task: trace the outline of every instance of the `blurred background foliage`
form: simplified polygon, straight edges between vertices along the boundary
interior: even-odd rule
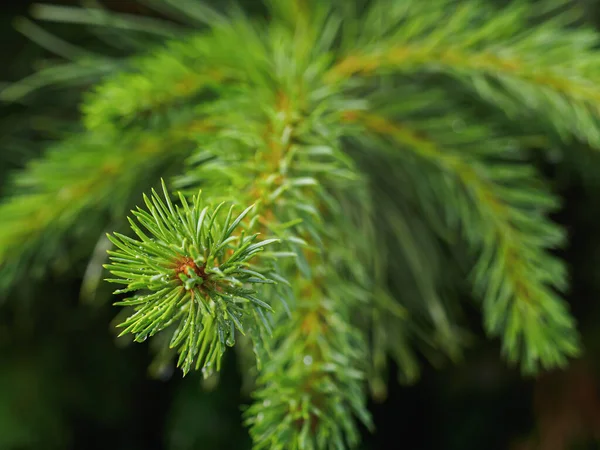
[[[229,353],[218,385],[203,382],[197,373],[182,379],[179,373],[152,372],[149,344],[130,346],[116,340],[110,329],[115,312],[108,301],[81,301],[82,269],[77,269],[48,277],[43,286],[20,286],[13,301],[0,301],[0,450],[56,449],[169,450],[250,449],[250,439],[241,424],[239,405],[249,403],[233,353]],[[588,164],[580,159],[543,169],[566,201],[557,219],[569,230],[570,243],[564,255],[571,270],[572,288],[568,297],[583,334],[587,354],[567,371],[546,374],[534,379],[525,379],[501,362],[498,342],[483,339],[478,311],[468,311],[472,329],[480,332],[461,365],[436,368],[426,367],[417,385],[400,387],[391,373],[386,400],[369,404],[377,430],[374,434],[363,432],[363,449],[447,449],[451,450],[510,449],[600,449],[600,399],[598,395],[600,343],[599,309],[600,221],[600,176],[577,169]],[[0,114],[0,194],[11,171],[18,168],[42,150],[44,140],[66,133],[76,124],[78,98],[97,74],[83,74],[78,88],[44,90],[28,99],[28,103],[3,105]],[[0,29],[3,64],[0,69],[2,81],[15,81],[50,63],[48,52],[17,31],[14,26],[38,37],[29,22],[15,22],[15,17],[27,17],[30,0],[5,0],[2,4]],[[72,24],[49,24],[45,29],[90,50],[95,46],[124,55],[135,49],[135,44],[112,50],[98,38]],[[102,3],[113,10],[142,15],[156,14],[138,2],[113,0]],[[594,0],[585,2],[594,19],[600,9]],[[247,0],[245,6],[253,9],[258,2]],[[76,4],[65,0],[53,0],[54,4]],[[597,158],[597,153],[589,152],[587,158]]]

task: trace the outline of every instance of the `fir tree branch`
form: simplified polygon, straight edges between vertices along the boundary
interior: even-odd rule
[[[486,329],[493,336],[503,336],[503,350],[510,361],[515,362],[520,359],[524,372],[533,372],[539,369],[565,365],[568,357],[578,354],[578,340],[573,321],[564,302],[555,292],[565,290],[567,282],[565,268],[561,261],[547,251],[562,243],[562,231],[543,216],[545,212],[555,207],[555,200],[537,186],[534,168],[522,163],[508,162],[488,165],[479,153],[468,154],[464,142],[461,151],[451,148],[442,140],[438,141],[410,126],[394,123],[381,116],[364,113],[347,113],[345,119],[359,124],[367,130],[385,136],[442,172],[426,178],[435,196],[445,203],[450,224],[458,222],[467,241],[479,255],[472,279],[476,294],[482,298]],[[503,145],[487,140],[484,154],[501,156]],[[445,199],[453,198],[452,203],[442,200],[442,192]]]
[[[190,102],[198,97],[203,91],[216,89],[232,75],[226,68],[218,65],[211,67],[211,52],[215,50],[212,38],[201,35],[184,43],[177,41],[169,43],[165,48],[137,60],[124,72],[95,87],[83,104],[84,123],[89,130],[108,130],[115,127],[123,127],[140,116],[164,113],[174,107],[181,107],[181,102]]]
[[[492,128],[468,125],[457,131],[454,104],[429,86],[416,107],[410,94],[426,85],[413,75],[442,74],[425,78],[449,92],[455,79],[512,117],[544,117],[559,134],[576,136],[600,147],[598,112],[600,66],[596,57],[597,32],[565,29],[572,13],[568,11],[531,28],[532,6],[520,0],[499,11],[478,0],[373,1],[364,16],[351,15],[347,2],[268,1],[269,23],[251,20],[238,11],[227,17],[190,1],[146,0],[159,8],[185,12],[192,22],[210,26],[203,34],[169,43],[136,60],[123,72],[98,85],[82,105],[88,132],[57,146],[15,178],[15,194],[0,205],[0,264],[2,281],[14,281],[17,271],[31,275],[54,258],[64,236],[106,227],[106,215],[120,218],[132,198],[166,170],[165,166],[185,159],[187,166],[175,180],[181,191],[179,207],[154,193],[130,222],[137,239],[114,233],[109,270],[132,296],[118,303],[133,314],[123,320],[124,333],[132,333],[138,342],[154,336],[164,359],[172,346],[185,373],[194,368],[218,369],[222,352],[241,332],[251,335],[260,375],[254,403],[245,414],[256,448],[347,448],[359,443],[355,418],[372,425],[365,404],[365,374],[385,370],[385,351],[404,364],[404,376],[412,380],[419,371],[405,339],[414,336],[455,358],[462,342],[452,299],[442,298],[439,273],[425,263],[436,258],[403,221],[403,184],[379,179],[389,172],[371,169],[364,161],[397,166],[412,187],[426,227],[461,251],[463,240],[476,259],[471,281],[475,293],[482,301],[485,327],[492,336],[502,336],[504,353],[528,372],[563,364],[578,351],[573,321],[558,293],[566,288],[566,269],[551,252],[562,243],[563,231],[546,218],[557,204],[512,139],[500,139]],[[56,19],[164,36],[181,35],[171,24],[91,10],[45,8]],[[399,276],[391,282],[387,277],[400,266],[415,275],[426,269],[429,276],[413,280],[421,302],[415,307]],[[85,70],[69,75],[59,69],[36,82],[92,76]],[[364,153],[354,160],[341,148],[349,137]],[[371,327],[374,348],[370,359],[366,335]],[[280,240],[253,242],[258,232]],[[379,253],[406,260],[403,264],[387,261]],[[234,219],[234,208],[255,204]],[[376,106],[375,95],[382,95],[385,109]],[[400,96],[396,85],[403,85],[409,94]],[[381,394],[381,377],[371,385]],[[23,83],[12,95],[27,93]],[[447,240],[462,233],[462,241]],[[388,250],[385,238],[396,242]]]
[[[348,159],[339,149],[334,136],[327,140],[312,128],[314,124],[329,120],[330,111],[316,107],[307,109],[315,112],[307,116],[297,113],[301,108],[300,98],[279,91],[268,96],[275,106],[264,105],[265,92],[260,92],[264,102],[254,101],[254,92],[245,92],[240,102],[228,99],[218,108],[226,123],[235,124],[204,143],[201,152],[189,159],[195,165],[179,181],[187,190],[200,185],[207,197],[217,202],[235,199],[244,203],[258,203],[249,221],[256,219],[253,230],[262,230],[281,239],[284,247],[280,255],[290,253],[296,258],[287,262],[281,258],[277,258],[278,272],[290,284],[271,291],[268,302],[273,305],[281,297],[291,310],[291,319],[283,308],[278,308],[274,329],[309,336],[319,345],[302,348],[307,361],[312,360],[314,364],[305,365],[302,361],[297,367],[298,374],[289,374],[281,369],[289,360],[291,350],[283,334],[270,343],[271,351],[266,357],[260,349],[256,352],[259,359],[267,361],[261,371],[281,373],[280,381],[260,385],[259,392],[276,390],[284,386],[306,392],[304,407],[311,411],[310,428],[304,421],[296,422],[287,441],[291,445],[299,445],[305,440],[313,443],[329,432],[341,438],[355,443],[356,435],[351,426],[353,413],[367,418],[364,406],[364,382],[358,377],[352,380],[335,372],[343,370],[338,359],[348,351],[364,355],[347,362],[358,373],[364,373],[365,347],[363,334],[342,321],[351,319],[351,313],[358,297],[367,302],[371,293],[356,285],[365,275],[340,279],[331,269],[323,273],[327,264],[337,267],[341,265],[333,256],[325,262],[320,262],[320,251],[334,256],[338,249],[341,230],[349,227],[348,217],[340,211],[336,212],[337,222],[327,218],[328,230],[323,229],[329,205],[336,205],[336,200],[326,200],[328,187],[349,185],[354,193],[358,188],[355,171]],[[261,397],[246,415],[258,444],[262,443],[265,424],[256,413],[260,409],[267,413]],[[335,411],[335,416],[344,420],[346,428],[313,414],[320,408]],[[296,420],[301,412],[292,409],[272,411],[284,421]],[[354,249],[341,245],[345,253],[341,260],[348,262],[355,258]],[[352,264],[354,272],[363,270],[362,264]],[[277,433],[263,445],[275,444]],[[359,205],[353,195],[352,205],[360,211]],[[329,324],[328,315],[332,315],[336,323]],[[266,252],[257,259],[258,263],[269,254]],[[326,366],[334,373],[323,371]],[[306,288],[298,291],[300,284]],[[341,286],[335,290],[329,286]]]
[[[358,235],[370,252],[368,233],[349,227],[352,217],[340,215],[342,208],[334,212],[320,206],[326,220],[318,228],[320,244],[317,249],[307,248],[298,254],[298,269],[290,268],[291,275],[287,277],[293,290],[293,303],[291,317],[281,314],[274,328],[277,333],[271,345],[273,351],[260,375],[253,405],[245,413],[256,448],[324,448],[330,444],[342,448],[352,448],[358,444],[359,436],[356,432],[355,416],[368,427],[373,426],[365,405],[366,344],[364,332],[353,325],[353,314],[358,304],[367,309],[373,292],[363,264],[356,264],[357,259],[370,268],[369,258],[364,255],[362,245],[356,242]],[[363,211],[357,197],[351,202],[357,211]],[[350,248],[339,244],[350,240],[355,242]],[[307,235],[306,240],[311,243],[311,235]]]
[[[531,21],[537,18],[528,2],[516,1],[499,11],[485,2],[470,0],[457,4],[450,2],[437,2],[435,9],[415,0],[392,6],[386,1],[377,1],[372,8],[371,14],[384,22],[376,33],[382,37],[373,45],[357,43],[360,49],[351,52],[335,64],[325,76],[327,82],[335,84],[355,75],[373,75],[388,73],[440,72],[451,76],[477,91],[480,96],[504,110],[512,118],[520,116],[543,118],[565,138],[574,135],[596,147],[600,147],[600,127],[598,123],[600,96],[597,80],[600,76],[600,66],[596,53],[598,34],[589,28],[566,29],[566,25],[574,18],[576,11],[572,7],[532,27]],[[551,2],[557,9],[563,2]]]
[[[300,303],[291,320],[280,324],[274,345],[277,349],[262,373],[253,406],[247,410],[246,414],[256,448],[290,449],[325,448],[332,445],[338,448],[355,447],[359,439],[354,422],[353,415],[359,416],[364,423],[371,426],[371,420],[364,406],[364,372],[356,369],[361,367],[366,350],[361,332],[349,326],[347,312],[340,312],[339,303],[315,286],[315,280],[310,280],[306,291],[301,293]]]
[[[461,312],[444,279],[448,277],[460,277],[461,274],[448,273],[450,264],[435,230],[429,227],[418,212],[422,200],[415,189],[399,180],[411,181],[411,168],[398,164],[396,159],[387,157],[374,158],[363,155],[358,162],[365,171],[379,179],[372,183],[373,194],[376,199],[377,233],[381,242],[378,246],[378,258],[383,270],[387,269],[387,276],[378,282],[378,286],[390,285],[393,291],[402,293],[399,299],[390,298],[390,294],[382,295],[373,307],[383,316],[379,322],[380,332],[400,336],[396,340],[390,339],[391,355],[403,356],[397,363],[402,371],[406,370],[405,379],[414,379],[414,364],[407,356],[408,352],[402,334],[412,334],[415,338],[415,343],[432,362],[442,360],[440,353],[454,361],[459,360],[464,342],[464,332],[455,324]],[[401,315],[396,309],[401,306],[407,311]]]
[[[107,213],[116,219],[126,210],[133,194],[142,188],[140,183],[148,174],[163,170],[179,158],[187,145],[195,140],[198,133],[204,132],[213,125],[200,121],[192,122],[188,121],[165,132],[121,135],[119,141],[99,134],[82,134],[61,142],[49,150],[43,158],[34,161],[13,180],[13,195],[0,204],[0,215],[4,218],[0,224],[0,270],[3,289],[9,287],[23,270],[35,272],[43,268],[53,257],[55,246],[85,214],[103,215]],[[94,221],[90,218],[89,227],[94,228]]]
[[[288,221],[289,207],[298,200],[321,216],[328,217],[327,224],[320,220],[309,229],[304,228],[316,219],[309,216],[295,228],[310,247],[297,250],[297,267],[290,267],[288,279],[293,289],[292,318],[280,315],[275,327],[279,334],[272,343],[273,352],[261,374],[254,404],[246,413],[247,419],[256,448],[321,448],[332,443],[340,447],[357,445],[358,437],[353,416],[358,416],[363,423],[370,425],[370,417],[364,406],[364,382],[366,346],[363,332],[351,326],[353,308],[361,300],[367,302],[372,294],[361,287],[358,281],[365,279],[362,273],[346,278],[338,273],[362,271],[364,266],[350,262],[359,254],[350,255],[360,246],[356,244],[351,250],[339,245],[339,240],[349,228],[351,220],[341,212],[341,208],[329,208],[338,202],[326,202],[320,182],[336,173],[336,166],[344,166],[346,160],[336,161],[336,152],[332,152],[334,165],[324,165],[328,172],[319,169],[317,164],[307,165],[306,156],[310,147],[300,144],[304,140],[309,140],[311,132],[303,131],[303,123],[312,123],[313,117],[303,117],[293,121],[295,108],[283,94],[277,104],[274,124],[269,126],[266,136],[267,159],[276,163],[275,169],[310,174],[317,184],[290,190],[282,199],[293,200],[287,208],[275,207],[273,219],[280,222]],[[362,233],[350,231],[347,239],[354,238]],[[358,199],[356,195],[353,204],[360,211]],[[334,256],[341,251],[343,257]],[[304,190],[306,195],[297,196]]]
[[[294,291],[294,304],[291,317],[280,316],[275,328],[277,333],[272,344],[273,353],[260,375],[254,403],[246,412],[247,423],[251,426],[251,434],[257,448],[324,448],[331,444],[340,448],[355,447],[360,437],[356,434],[355,416],[368,427],[373,426],[365,405],[365,384],[367,347],[364,332],[353,325],[356,308],[368,308],[373,295],[370,256],[373,248],[368,230],[348,226],[356,221],[352,214],[340,216],[343,207],[332,211],[322,210],[328,220],[318,229],[326,250],[318,252],[308,249],[298,256],[301,272],[288,278]],[[361,195],[350,199],[358,216],[367,208],[361,204]],[[350,247],[338,244],[351,241],[355,243]],[[310,268],[310,275],[306,275],[303,264]]]
[[[163,182],[164,201],[154,191],[151,198],[143,197],[149,212],[138,209],[133,213],[145,232],[130,219],[130,223],[139,241],[117,233],[109,238],[118,250],[109,252],[112,262],[105,266],[116,278],[109,281],[126,285],[125,289],[117,290],[115,294],[143,291],[142,293],[115,304],[123,306],[133,306],[136,312],[118,326],[126,328],[121,334],[134,333],[136,341],[141,342],[172,325],[176,324],[170,344],[170,348],[177,348],[180,355],[178,362],[185,376],[193,366],[209,374],[213,367],[219,370],[221,358],[226,347],[235,345],[236,333],[246,334],[248,318],[254,319],[257,315],[252,309],[272,310],[268,304],[256,297],[251,285],[275,282],[251,268],[249,261],[275,239],[255,242],[257,235],[234,234],[252,207],[246,209],[233,220],[232,206],[224,218],[219,212],[223,204],[212,209],[204,205],[199,194],[192,197],[190,205],[180,193],[181,206],[173,206]],[[262,337],[259,332],[253,338]],[[259,312],[258,316],[263,317],[265,313]]]

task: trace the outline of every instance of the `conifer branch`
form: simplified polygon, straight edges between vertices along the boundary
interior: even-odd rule
[[[335,140],[328,153],[311,155],[311,147],[302,141],[323,140],[304,124],[318,121],[316,117],[296,115],[288,95],[282,93],[277,96],[276,113],[267,128],[264,144],[267,169],[285,177],[301,172],[307,182],[299,183],[282,192],[280,201],[285,202],[285,208],[273,204],[271,222],[287,222],[291,206],[300,201],[304,208],[317,213],[300,216],[306,218],[294,228],[307,244],[296,249],[297,262],[283,271],[292,288],[291,297],[293,301],[291,317],[281,313],[275,325],[278,334],[271,343],[272,352],[260,375],[254,403],[245,413],[256,448],[321,448],[326,445],[351,446],[358,444],[354,415],[370,427],[371,421],[365,406],[364,380],[366,347],[364,333],[351,325],[353,308],[359,301],[368,302],[371,294],[360,287],[362,265],[353,264],[347,250],[339,260],[335,256],[339,251],[339,238],[347,232],[354,238],[361,233],[351,228],[351,220],[330,202],[326,202],[326,189],[320,182],[326,174],[332,179],[353,169],[338,150]],[[335,274],[335,270],[361,273],[347,279]],[[329,147],[322,141],[321,152]],[[353,183],[354,189],[359,189],[360,183]],[[328,226],[320,217],[327,217]]]
[[[352,325],[352,313],[356,304],[362,301],[366,305],[372,293],[361,288],[357,282],[362,276],[345,278],[332,271],[344,269],[336,265],[334,256],[327,260],[309,248],[299,258],[307,268],[287,278],[294,290],[292,316],[281,314],[274,327],[278,333],[270,344],[273,350],[259,378],[253,404],[245,414],[256,448],[321,448],[332,442],[341,448],[356,446],[359,440],[353,417],[357,417],[368,427],[372,426],[370,416],[365,407],[366,342],[363,332]],[[323,229],[322,234],[331,255],[336,253],[332,237]]]
[[[180,355],[178,363],[186,375],[193,366],[208,373],[212,367],[219,371],[221,358],[227,346],[234,346],[237,332],[244,335],[249,317],[254,319],[253,308],[272,310],[269,305],[257,297],[252,285],[275,282],[250,267],[250,260],[276,239],[255,242],[258,234],[234,234],[252,207],[246,209],[234,219],[232,206],[224,218],[221,213],[223,204],[211,209],[203,204],[200,194],[192,197],[190,205],[180,193],[181,206],[173,206],[163,182],[164,201],[154,190],[151,198],[143,197],[148,211],[138,209],[133,212],[144,231],[130,219],[131,226],[139,241],[117,233],[109,238],[118,250],[109,252],[112,263],[105,266],[116,278],[107,281],[126,285],[125,289],[117,290],[115,294],[143,291],[142,293],[115,304],[123,306],[134,306],[135,313],[118,326],[125,328],[121,334],[134,333],[136,341],[141,342],[172,325],[175,329],[170,344],[170,348],[177,348]],[[258,317],[264,317],[264,312],[259,312]]]
[[[523,117],[546,120],[564,139],[573,136],[600,148],[600,90],[597,81],[600,77],[600,64],[596,56],[596,49],[599,39],[596,32],[584,26],[567,30],[566,25],[575,18],[577,11],[572,5],[552,18],[532,26],[531,22],[537,18],[533,8],[524,1],[514,1],[500,11],[484,2],[469,0],[458,4],[451,2],[441,2],[433,9],[418,2],[405,2],[393,6],[384,1],[375,2],[370,13],[384,21],[379,32],[382,38],[374,45],[366,44],[351,52],[333,65],[324,78],[327,82],[336,84],[355,75],[364,76],[395,73],[435,72],[447,74],[475,90],[483,98],[505,111],[510,118]],[[551,2],[557,10],[562,2]],[[535,11],[542,17],[544,10]]]
[[[193,141],[197,135],[212,127],[205,121],[189,121],[161,133],[147,133],[141,136],[136,133],[126,136],[121,135],[118,141],[106,135],[94,134],[77,135],[56,145],[48,151],[44,157],[29,164],[26,170],[16,176],[13,183],[13,196],[5,199],[0,205],[0,214],[3,218],[0,224],[0,265],[2,275],[1,284],[3,288],[9,287],[21,273],[25,265],[34,264],[39,270],[48,265],[55,246],[85,214],[103,215],[107,213],[117,219],[128,208],[132,194],[138,192],[140,179],[131,168],[148,173],[154,173],[167,167],[179,158],[188,143]],[[88,227],[95,229],[92,220]]]
[[[67,236],[97,235],[109,219],[120,219],[132,200],[173,165],[182,162],[173,184],[180,197],[176,207],[163,183],[163,197],[153,191],[129,221],[136,238],[113,232],[109,280],[126,286],[116,293],[132,295],[116,303],[131,313],[120,326],[138,342],[152,337],[163,357],[179,352],[178,364],[186,374],[193,369],[218,370],[222,354],[242,333],[251,338],[259,375],[253,403],[245,414],[256,449],[353,448],[359,443],[356,419],[371,427],[364,394],[367,380],[379,396],[388,353],[398,360],[405,379],[414,380],[419,370],[406,339],[413,338],[456,359],[463,339],[457,324],[457,302],[443,296],[439,285],[445,259],[420,240],[442,240],[462,257],[463,241],[474,260],[470,283],[482,303],[486,331],[502,338],[504,354],[527,372],[559,366],[579,351],[574,322],[560,296],[567,284],[565,265],[551,253],[563,243],[564,231],[546,217],[558,206],[520,146],[520,136],[499,137],[488,116],[474,118],[450,99],[457,81],[502,113],[499,124],[519,116],[544,121],[563,137],[575,136],[600,148],[597,32],[566,29],[573,16],[570,9],[548,19],[543,15],[564,2],[548,0],[540,11],[519,0],[499,10],[477,0],[374,1],[359,19],[346,2],[270,0],[267,4],[269,21],[255,21],[238,12],[228,17],[199,3],[175,0],[146,0],[157,9],[187,16],[188,23],[207,25],[201,34],[164,43],[96,86],[83,102],[85,132],[62,142],[14,178],[13,195],[0,204],[0,282],[6,284],[47,265]],[[182,33],[167,23],[98,11],[51,7],[39,10],[58,20],[106,26],[167,39]],[[16,98],[49,81],[86,79],[122,65],[108,60],[105,67],[63,66],[3,92],[6,98]],[[401,223],[408,210],[423,219],[417,225]],[[412,273],[414,287],[392,273],[400,269]],[[66,55],[74,49],[54,40],[49,44]],[[257,243],[258,234],[270,237]]]
[[[485,157],[503,155],[501,142],[487,141],[483,152],[461,146],[461,150],[449,148],[448,144],[402,124],[392,122],[381,116],[365,113],[348,113],[344,117],[377,134],[389,137],[395,143],[437,168],[440,172],[427,175],[427,182],[436,197],[455,199],[445,206],[449,224],[458,222],[467,241],[478,254],[472,281],[476,294],[482,298],[486,329],[493,336],[503,336],[503,350],[511,363],[520,360],[524,371],[530,373],[545,368],[565,365],[568,358],[578,354],[578,339],[574,324],[563,301],[556,293],[565,289],[567,281],[564,264],[547,251],[557,247],[563,240],[562,230],[543,216],[546,212],[556,207],[555,200],[537,186],[535,172],[531,166],[513,161],[496,162],[494,166],[485,166]]]
[[[338,243],[361,236],[367,243],[366,235],[355,230],[343,238],[341,233],[342,223],[347,227],[350,217],[336,219],[330,218],[331,228],[321,225],[318,231],[327,252],[319,253],[309,247],[298,254],[298,269],[290,268],[291,275],[287,277],[293,290],[293,304],[291,316],[280,314],[274,328],[277,332],[271,344],[273,351],[260,374],[253,404],[245,414],[256,448],[321,448],[332,443],[341,448],[352,447],[358,444],[355,422],[355,416],[368,427],[373,426],[365,405],[366,344],[364,332],[352,325],[354,308],[361,303],[366,307],[372,295],[372,291],[360,284],[365,282],[364,267],[347,267],[352,264],[355,258],[360,258],[359,245],[349,251]],[[311,238],[307,236],[309,245]]]
[[[334,200],[327,201],[327,185],[343,185],[357,176],[349,160],[338,148],[334,136],[329,143],[310,126],[328,119],[330,113],[327,109],[310,108],[314,113],[307,116],[298,113],[299,106],[295,97],[283,92],[275,92],[271,97],[275,106],[258,109],[255,102],[232,103],[230,98],[220,107],[224,122],[235,124],[235,128],[224,129],[220,135],[205,142],[201,151],[190,159],[193,165],[180,180],[187,190],[202,185],[204,194],[216,202],[236,200],[247,204],[257,202],[255,210],[247,218],[249,230],[262,231],[281,238],[283,247],[276,260],[280,275],[287,283],[264,294],[276,310],[274,330],[283,329],[298,336],[309,336],[320,345],[299,349],[313,364],[297,366],[300,376],[282,370],[293,352],[284,334],[270,342],[268,354],[259,349],[255,351],[261,363],[261,372],[278,373],[281,380],[260,384],[259,392],[272,393],[283,386],[305,392],[307,396],[304,405],[312,416],[306,421],[297,421],[299,412],[294,409],[274,412],[285,421],[295,420],[287,443],[291,445],[323,439],[324,434],[333,433],[343,440],[356,441],[356,433],[314,414],[318,407],[333,411],[349,427],[357,410],[366,421],[367,414],[364,408],[364,381],[357,377],[352,380],[336,373],[352,367],[356,374],[364,372],[365,348],[362,331],[354,330],[353,344],[347,349],[349,342],[340,333],[353,330],[342,321],[349,321],[356,296],[367,302],[370,294],[354,285],[361,277],[356,275],[353,281],[341,280],[329,269],[324,273],[327,264],[336,265],[335,259],[321,262],[320,252],[336,253],[342,227],[349,228],[348,218],[339,210],[336,215],[339,219],[324,229],[324,218]],[[258,445],[262,445],[265,425],[258,410],[265,407],[259,397],[246,416]],[[364,356],[350,359],[344,367],[337,360],[350,351]],[[284,308],[276,308],[278,298],[283,299],[291,311],[291,319]],[[351,261],[353,252],[342,245],[345,252],[343,261]],[[339,291],[325,288],[329,285],[346,285]],[[361,264],[352,264],[352,271],[364,270]],[[260,265],[269,251],[256,258]],[[328,323],[329,314],[338,320],[333,324]],[[288,261],[280,256],[288,254],[295,257]],[[353,191],[359,188],[355,181],[350,181]],[[264,445],[274,444],[276,440],[269,438]],[[253,93],[247,92],[247,98],[251,100]],[[323,308],[336,312],[327,314]],[[330,372],[324,372],[322,367],[328,367]]]
[[[477,52],[457,46],[457,48],[432,48],[430,43],[420,43],[414,45],[398,46],[374,55],[350,55],[335,65],[327,75],[327,81],[332,82],[358,74],[368,74],[392,68],[404,68],[407,72],[416,69],[453,71],[465,74],[478,73],[500,77],[504,76],[517,78],[540,88],[554,91],[578,103],[587,104],[595,111],[600,107],[600,89],[592,81],[567,72],[562,65],[551,71],[540,72],[539,66],[525,57],[513,57],[500,55],[487,50]]]
[[[177,41],[171,42],[164,48],[137,60],[124,72],[117,75],[98,85],[88,96],[87,100],[83,105],[84,123],[89,130],[106,130],[116,127],[122,127],[141,116],[166,113],[169,109],[194,100],[204,91],[218,89],[232,75],[228,75],[225,67],[218,65],[211,67],[211,55],[214,60],[214,43],[210,36],[199,35],[184,43]]]
[[[355,447],[359,440],[353,416],[357,416],[368,426],[373,425],[364,405],[364,372],[362,368],[366,350],[362,333],[350,326],[347,312],[340,311],[339,301],[332,299],[311,280],[301,295],[298,306],[291,320],[280,324],[274,345],[277,349],[261,374],[254,404],[246,411],[247,422],[251,427],[251,433],[257,449],[286,449],[325,448],[332,445],[338,448]]]

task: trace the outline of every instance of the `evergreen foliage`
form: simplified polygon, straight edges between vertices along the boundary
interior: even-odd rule
[[[247,373],[255,376],[254,403],[244,413],[256,449],[355,448],[359,442],[358,421],[371,428],[366,402],[368,385],[374,397],[384,395],[387,356],[399,365],[403,382],[418,378],[420,353],[434,362],[459,359],[468,339],[461,317],[461,302],[470,297],[480,304],[486,333],[501,340],[504,357],[527,374],[565,365],[582,350],[575,324],[562,295],[568,287],[567,267],[556,253],[565,242],[565,231],[551,219],[561,202],[536,167],[538,142],[550,142],[561,150],[574,141],[600,148],[597,32],[578,23],[578,9],[562,0],[513,0],[501,8],[481,0],[265,1],[266,10],[250,14],[239,8],[213,8],[198,1],[150,0],[146,3],[172,19],[149,19],[92,9],[40,6],[34,12],[48,19],[98,26],[133,53],[127,58],[100,56],[45,35],[35,24],[24,25],[24,30],[71,63],[46,69],[2,91],[3,100],[24,100],[45,85],[95,81],[81,102],[82,126],[66,133],[14,175],[0,206],[0,286],[8,299],[24,282],[41,282],[50,270],[86,262],[85,283],[104,266],[124,288],[117,291],[122,335],[133,333],[135,341],[155,340],[158,365],[202,370],[207,378],[218,368],[225,349],[235,345]],[[100,250],[109,245],[110,262],[84,246],[92,240]],[[125,215],[147,191],[144,209],[136,208],[127,226]],[[164,176],[162,197],[151,188]]]
[[[180,355],[178,363],[186,374],[196,360],[196,369],[202,367],[204,371],[214,365],[218,371],[225,346],[234,346],[236,330],[243,334],[245,328],[242,323],[248,314],[254,322],[262,322],[268,327],[263,310],[271,310],[268,304],[254,296],[255,291],[246,287],[256,283],[274,283],[269,279],[248,267],[249,260],[275,239],[254,243],[257,234],[245,237],[232,234],[252,207],[248,208],[232,221],[232,207],[220,229],[217,219],[221,204],[213,211],[202,208],[201,195],[193,196],[191,205],[180,195],[183,208],[173,207],[164,184],[165,202],[154,191],[152,199],[143,198],[150,212],[139,210],[134,213],[140,223],[154,237],[149,237],[130,219],[130,224],[140,240],[136,240],[120,234],[108,238],[119,250],[109,252],[113,263],[105,266],[119,279],[107,279],[128,286],[114,293],[119,294],[148,289],[149,294],[140,294],[116,304],[123,306],[134,306],[135,312],[121,326],[126,328],[122,334],[134,333],[136,341],[141,342],[179,321],[170,344],[170,348],[177,348]],[[245,308],[247,303],[253,304],[254,308]]]

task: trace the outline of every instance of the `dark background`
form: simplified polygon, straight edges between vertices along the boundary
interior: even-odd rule
[[[205,391],[197,374],[182,379],[179,372],[157,379],[148,373],[151,353],[148,345],[118,346],[109,326],[116,312],[108,303],[82,304],[79,299],[80,279],[51,279],[27,301],[9,298],[0,303],[0,450],[59,449],[169,450],[200,449],[249,449],[250,441],[240,419],[240,406],[249,401],[240,391],[241,382],[233,352],[229,352],[218,388]],[[463,450],[535,448],[527,446],[539,439],[559,442],[567,435],[577,436],[576,449],[600,448],[594,436],[600,431],[600,408],[596,388],[597,322],[598,272],[600,251],[598,179],[581,177],[572,165],[564,164],[560,169],[544,167],[566,202],[557,219],[569,229],[570,243],[564,254],[570,266],[573,286],[569,298],[582,329],[587,350],[586,356],[565,373],[552,373],[536,379],[525,379],[502,363],[498,342],[481,339],[467,353],[463,365],[432,370],[427,364],[419,382],[413,387],[399,386],[391,373],[387,400],[370,404],[377,430],[373,435],[364,432],[364,449],[450,449]],[[12,81],[31,73],[36,59],[45,53],[12,28],[12,20],[26,14],[30,0],[3,1],[0,9],[1,81]],[[12,142],[16,124],[34,108],[42,112],[55,109],[67,120],[77,117],[77,110],[62,106],[66,100],[49,94],[34,106],[8,105],[0,106],[0,143]],[[9,174],[37,151],[34,145],[19,160],[7,145],[0,144],[0,187]],[[48,28],[85,43],[75,26],[61,25]],[[139,8],[131,1],[105,2],[113,8],[139,13]],[[472,328],[478,331],[480,318],[475,309],[471,313]],[[17,137],[36,140],[33,132]]]

